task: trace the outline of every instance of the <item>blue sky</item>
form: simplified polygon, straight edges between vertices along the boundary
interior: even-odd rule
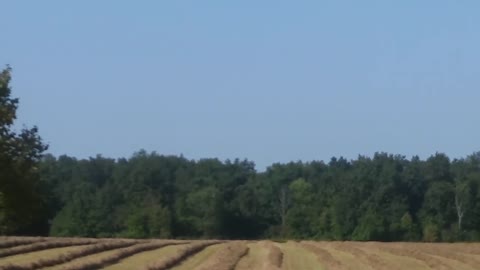
[[[426,157],[438,151],[455,158],[480,150],[480,88],[480,52],[479,17],[480,1],[188,1],[112,1],[4,1],[2,5],[0,51],[0,65],[10,64],[14,71],[14,95],[20,97],[19,124],[39,125],[41,134],[55,155],[66,154],[82,158],[99,154],[111,157],[127,157],[141,148],[165,154],[182,154],[188,158],[217,157],[221,159],[246,158],[254,161],[260,171],[273,162],[328,160],[333,156],[356,158],[358,154],[370,155],[378,151]]]

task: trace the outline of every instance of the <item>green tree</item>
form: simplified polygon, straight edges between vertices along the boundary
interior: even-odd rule
[[[288,212],[287,217],[288,235],[289,235],[295,238],[312,238],[315,234],[315,223],[317,219],[317,215],[314,206],[314,195],[313,186],[304,179],[300,178],[291,183],[289,186],[291,197],[292,205]]]
[[[418,231],[418,227],[415,223],[410,213],[406,212],[402,217],[400,221],[400,225],[403,232],[403,236],[400,240],[411,241],[418,241],[420,236],[419,232]]]
[[[443,238],[441,234],[442,230],[447,230],[451,228],[451,225],[456,223],[455,204],[455,190],[451,183],[444,181],[435,182],[430,186],[425,195],[425,199],[424,204],[421,210],[421,216],[423,221],[424,233],[424,239],[427,241],[435,241],[440,240]]]
[[[38,163],[42,154],[47,148],[39,136],[37,126],[29,129],[26,128],[17,133],[12,127],[16,119],[16,112],[19,104],[19,100],[11,97],[11,69],[8,67],[0,72],[0,234],[20,234],[39,233],[36,227],[46,222],[48,213],[46,207],[47,203],[39,192],[43,190],[41,186],[43,183],[39,181],[38,168]]]
[[[361,217],[357,226],[353,232],[352,237],[353,240],[363,241],[374,240],[382,240],[385,236],[385,229],[384,218],[373,210],[373,208],[369,208],[365,214]]]
[[[95,202],[95,191],[93,187],[87,183],[83,183],[77,187],[71,198],[59,212],[53,220],[50,232],[51,236],[71,236],[94,237],[96,236],[96,228],[98,219],[92,218],[93,210],[96,207]]]

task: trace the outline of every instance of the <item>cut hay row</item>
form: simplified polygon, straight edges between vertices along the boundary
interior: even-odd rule
[[[1,237],[0,235],[0,240],[2,241],[7,240],[20,239],[24,240],[29,239],[29,240],[42,239],[46,239],[50,237],[36,236],[8,236],[2,235]]]
[[[466,256],[460,253],[445,250],[433,244],[423,244],[421,250],[423,250],[421,251],[430,255],[435,255],[443,257],[449,259],[453,260],[458,261],[467,265],[476,267],[480,265],[480,261],[468,256]]]
[[[323,265],[333,269],[341,269],[343,268],[343,264],[332,256],[328,251],[314,244],[307,242],[303,242],[302,241],[301,246],[308,250],[312,252],[317,256],[317,260]]]
[[[179,264],[184,260],[189,257],[199,252],[209,246],[216,244],[222,243],[222,241],[211,240],[213,241],[203,241],[190,244],[185,247],[181,249],[173,256],[166,258],[160,260],[149,265],[144,269],[148,270],[165,270],[175,266]]]
[[[97,240],[87,239],[61,239],[63,240],[58,240],[46,241],[35,243],[24,245],[17,246],[0,250],[0,258],[19,254],[37,251],[48,249],[63,247],[71,246],[82,245],[92,244],[97,242]]]
[[[47,239],[43,238],[23,238],[13,237],[9,238],[5,237],[3,238],[2,236],[2,240],[0,242],[0,248],[9,248],[17,246],[30,244],[44,241]]]
[[[435,249],[439,249],[445,251],[452,252],[456,252],[465,254],[466,253],[476,255],[480,255],[480,245],[477,243],[412,243],[398,242],[394,242],[389,244],[392,246],[399,247],[412,248],[416,248],[420,250],[427,248],[434,247]]]
[[[282,268],[283,260],[283,253],[279,247],[270,242],[269,241],[266,245],[268,249],[268,255],[267,260],[263,268],[265,270],[278,270]]]
[[[439,250],[445,252],[454,252],[458,253],[467,254],[480,255],[480,245],[477,243],[413,243],[415,244],[409,243],[392,243],[392,246],[400,247],[404,247],[415,248],[422,250],[427,249],[434,249],[435,251]]]
[[[137,243],[137,241],[117,241],[109,240],[111,241],[95,244],[96,245],[87,246],[79,250],[69,252],[64,254],[60,254],[56,257],[47,259],[41,259],[37,261],[31,263],[25,264],[12,264],[1,267],[0,266],[0,270],[34,270],[57,265],[69,262],[75,259],[97,253],[110,250],[131,246]]]
[[[223,248],[219,250],[212,256],[203,264],[194,270],[209,270],[213,269],[218,270],[233,270],[242,257],[248,254],[249,249],[245,243],[245,242],[235,241],[230,243]]]
[[[340,251],[352,254],[359,259],[365,259],[370,267],[375,270],[402,270],[401,266],[396,265],[388,264],[377,254],[371,254],[364,251],[358,248],[353,246],[353,243],[349,242],[344,243],[332,243],[333,248]]]
[[[450,243],[448,244],[439,244],[441,247],[451,251],[452,249],[456,252],[463,253],[467,253],[475,255],[480,255],[480,245],[477,244],[479,243]]]
[[[423,262],[432,269],[445,270],[455,270],[450,266],[446,265],[443,261],[415,249],[411,249],[399,247],[392,247],[387,244],[383,244],[377,243],[376,245],[380,250],[388,252],[394,255],[409,257],[416,259]]]
[[[95,260],[83,262],[69,266],[63,268],[63,270],[93,270],[103,268],[107,266],[118,262],[125,258],[141,252],[152,250],[164,247],[170,245],[181,244],[186,242],[176,241],[153,241],[155,242],[150,242],[138,244],[125,248],[119,250],[113,254],[106,257],[99,258]]]

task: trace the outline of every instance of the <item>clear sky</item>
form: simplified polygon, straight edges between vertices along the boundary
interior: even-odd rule
[[[188,158],[217,157],[221,159],[246,158],[254,161],[260,171],[273,162],[328,160],[333,156],[356,158],[358,154],[371,155],[377,150],[425,158],[439,150],[454,158],[480,150],[480,1],[427,0],[377,1],[257,1],[47,1],[1,1],[0,65],[10,64],[13,69],[14,95],[20,97],[19,124],[39,126],[41,135],[50,145],[49,151],[55,155],[66,154],[82,158],[100,154],[111,157],[127,157],[139,149],[166,154],[182,154]]]

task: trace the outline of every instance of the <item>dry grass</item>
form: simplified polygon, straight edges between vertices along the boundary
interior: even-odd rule
[[[277,263],[273,263],[272,256],[269,260],[269,256],[271,256],[271,249],[273,245],[276,249],[278,247],[270,241],[253,241],[247,243],[249,250],[248,254],[241,259],[236,266],[235,270],[248,270],[252,269],[273,270],[278,270],[271,265],[276,264]],[[281,252],[283,258],[283,254],[280,249],[277,250]]]
[[[0,270],[61,270],[84,270],[99,269],[124,270],[131,269],[164,270],[168,269],[177,270],[245,270],[249,269],[270,270],[342,270],[346,269],[375,270],[473,270],[480,269],[480,244],[470,243],[441,244],[433,243],[390,243],[368,242],[315,242],[311,241],[276,243],[269,241],[195,241],[191,242],[168,240],[91,239],[81,238],[4,237],[0,236]]]
[[[173,267],[178,264],[185,259],[202,250],[211,245],[221,243],[221,241],[211,240],[213,241],[202,241],[190,244],[184,248],[180,249],[175,255],[167,258],[162,259],[149,265],[144,269],[148,270],[164,270]]]
[[[175,245],[167,246],[162,248],[144,252],[140,253],[134,255],[124,259],[117,263],[102,269],[107,270],[126,270],[137,269],[142,266],[152,263],[163,257],[170,257],[175,255],[179,250],[183,248],[187,244],[183,244],[179,245]]]
[[[209,270],[213,269],[218,270],[234,270],[236,266],[240,259],[248,253],[249,249],[245,242],[235,241],[230,243],[223,248],[218,251],[203,264],[194,270]]]
[[[445,270],[454,270],[454,268],[446,264],[441,260],[435,257],[429,255],[418,250],[414,248],[396,247],[395,246],[383,243],[376,243],[377,246],[383,250],[395,255],[409,257],[414,258],[424,263],[432,269]]]
[[[324,265],[330,269],[341,269],[345,268],[342,264],[342,262],[333,257],[329,251],[314,244],[315,243],[307,242],[302,242],[302,246],[306,249],[314,253],[321,264]]]
[[[107,266],[118,262],[125,258],[141,252],[157,249],[165,246],[184,243],[180,241],[153,241],[151,242],[144,243],[133,245],[133,246],[121,249],[116,252],[105,257],[101,257],[95,260],[90,261],[86,261],[76,264],[71,265],[63,268],[65,270],[90,270],[103,268]]]
[[[97,240],[89,239],[60,239],[62,240],[57,240],[45,241],[24,245],[17,246],[0,250],[0,258],[14,255],[42,250],[54,248],[71,246],[91,244],[97,242]]]
[[[460,253],[456,250],[445,245],[440,245],[429,243],[425,243],[418,247],[424,252],[431,255],[436,255],[445,258],[460,262],[467,265],[471,266],[474,268],[478,268],[480,261],[465,254],[464,255],[465,251],[460,251],[463,253]]]
[[[278,270],[282,269],[284,255],[281,249],[271,241],[267,241],[264,245],[268,250],[268,254],[266,259],[262,267],[263,270]]]
[[[389,264],[377,254],[371,254],[364,251],[356,247],[350,242],[339,242],[337,243],[333,243],[333,247],[338,250],[349,253],[355,256],[358,261],[365,261],[365,264],[375,270],[395,270],[400,269],[398,265]]]
[[[46,238],[40,237],[2,237],[0,241],[0,248],[9,248],[22,245],[30,244],[38,242],[41,242],[46,240]]]
[[[440,263],[444,269],[478,269],[478,265],[480,265],[480,261],[467,255],[463,253],[458,253],[456,249],[447,245],[443,244],[421,243],[412,244],[410,243],[392,243],[391,246],[395,248],[412,251],[413,252],[422,254],[422,257],[429,259],[425,261],[429,264],[437,266],[437,268]]]
[[[450,243],[448,244],[434,244],[432,245],[437,245],[447,250],[452,250],[459,253],[475,255],[480,255],[480,245],[476,243]]]
[[[60,254],[64,254],[72,251],[76,251],[81,249],[86,246],[68,246],[70,247],[65,247],[49,249],[34,252],[26,253],[5,257],[0,259],[0,267],[12,264],[20,265],[24,265],[32,263],[40,260],[41,259],[48,259],[57,257]]]
[[[82,257],[100,252],[115,249],[134,245],[138,241],[119,241],[112,240],[85,247],[79,250],[72,251],[67,253],[61,254],[55,257],[44,259],[39,259],[38,261],[32,262],[28,264],[20,264],[22,265],[14,264],[8,265],[1,268],[0,269],[7,270],[33,270],[52,266],[65,263],[81,257]]]
[[[283,258],[282,269],[287,270],[294,270],[298,269],[305,270],[315,270],[324,269],[321,264],[319,264],[317,257],[311,252],[306,251],[300,244],[290,241],[286,243],[278,244],[276,245],[280,246],[283,252]]]
[[[226,246],[226,243],[221,243],[219,244],[211,245],[196,253],[186,259],[182,261],[178,264],[171,268],[168,269],[170,270],[191,270],[200,265],[203,263],[215,253],[219,250]],[[253,269],[255,268],[251,268],[249,269]]]

